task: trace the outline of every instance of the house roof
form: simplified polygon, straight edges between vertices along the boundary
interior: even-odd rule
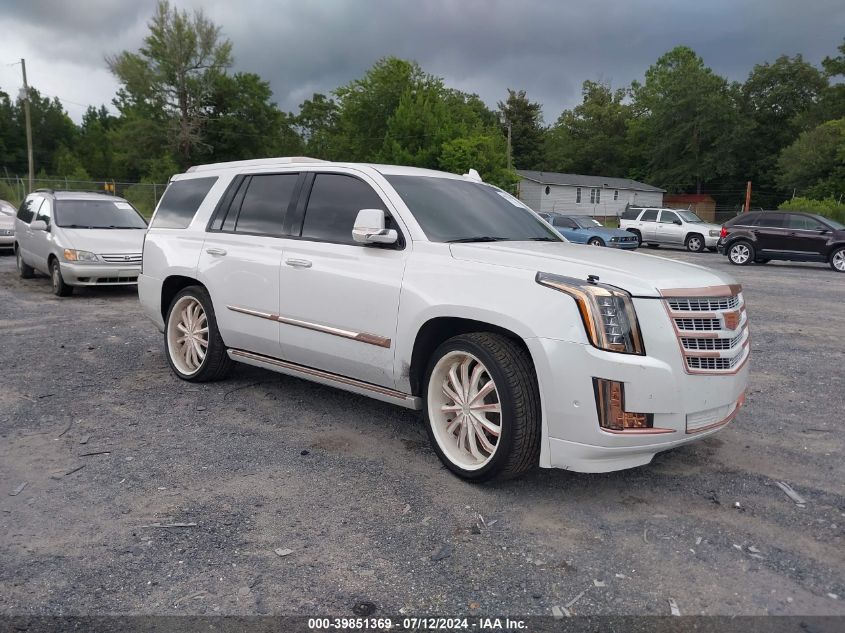
[[[660,188],[630,179],[557,173],[529,170],[517,170],[518,175],[525,179],[548,185],[565,185],[597,188],[604,187],[610,189],[624,189],[653,192],[666,192]]]

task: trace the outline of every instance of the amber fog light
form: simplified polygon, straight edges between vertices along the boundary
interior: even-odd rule
[[[626,412],[624,404],[624,384],[621,382],[598,378],[593,378],[599,424],[602,429],[610,431],[622,431],[632,429],[650,429],[653,425],[653,414]]]

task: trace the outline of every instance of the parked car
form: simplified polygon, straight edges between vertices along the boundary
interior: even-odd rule
[[[691,211],[660,208],[640,208],[632,207],[625,210],[620,217],[620,228],[635,234],[641,244],[644,243],[653,248],[664,246],[681,246],[692,252],[701,252],[706,248],[715,252],[721,229],[719,225],[707,223]]]
[[[596,220],[587,216],[541,213],[540,215],[570,242],[630,250],[636,249],[638,245],[638,239],[629,232],[619,229],[606,227]]]
[[[751,263],[765,264],[772,260],[781,260],[829,263],[832,269],[838,272],[845,272],[845,225],[832,219],[807,213],[777,211],[745,212],[724,224],[718,244],[719,252],[727,256],[731,263],[737,265],[747,265]]]
[[[16,209],[13,205],[6,201],[0,199],[0,249],[14,249],[14,221]]]
[[[139,272],[146,222],[133,206],[124,199],[105,194],[47,190],[43,189],[28,195],[17,212],[15,223],[15,248],[18,270],[21,278],[31,278],[36,270],[50,275],[54,294],[64,297],[72,294],[74,286],[115,285],[136,285]]]
[[[155,211],[145,242],[138,294],[144,311],[164,334],[165,355],[175,376],[199,383],[224,378],[236,361],[333,386],[423,412],[433,448],[450,471],[471,480],[513,476],[537,465],[581,472],[604,472],[647,464],[657,453],[709,435],[733,419],[742,403],[748,377],[748,330],[742,289],[728,275],[687,264],[570,244],[518,200],[498,188],[460,176],[410,167],[333,163],[300,158],[279,158],[198,166],[174,177]]]

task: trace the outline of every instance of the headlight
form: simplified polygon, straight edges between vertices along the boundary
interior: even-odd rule
[[[63,254],[65,259],[68,261],[89,262],[95,262],[99,261],[97,257],[94,253],[86,251],[82,251],[71,249],[65,249]]]
[[[615,237],[611,237],[610,240],[612,242],[618,242],[620,238],[613,236]]]
[[[717,229],[718,230],[709,230],[709,236],[712,237],[720,237],[720,233],[721,231]]]
[[[612,286],[541,272],[537,272],[536,281],[540,284],[565,293],[573,297],[578,307],[589,339],[592,345],[603,350],[630,354],[645,355],[644,347],[630,293]]]

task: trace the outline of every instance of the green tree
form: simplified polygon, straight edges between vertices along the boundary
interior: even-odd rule
[[[524,90],[516,91],[508,88],[508,96],[506,100],[497,104],[502,117],[503,133],[507,135],[507,126],[511,126],[512,150],[512,158],[514,166],[519,169],[541,169],[543,165],[543,154],[544,132],[542,113],[542,105],[529,100]]]
[[[215,78],[231,65],[231,43],[221,37],[220,28],[208,19],[200,9],[190,14],[171,7],[167,0],[158,2],[156,12],[148,26],[150,31],[138,53],[126,51],[106,59],[109,67],[122,85],[116,103],[123,112],[133,109],[141,116],[153,122],[156,111],[163,113],[163,119],[168,125],[168,135],[183,167],[187,167],[198,149],[203,146],[202,126],[207,114]]]
[[[335,144],[338,127],[339,109],[337,103],[333,100],[320,93],[314,93],[311,99],[306,100],[300,105],[298,114],[295,118],[295,126],[303,141],[305,154],[312,157],[326,159],[332,159],[336,157]]]
[[[72,180],[85,181],[91,178],[83,166],[76,154],[63,145],[60,145],[55,153],[52,173],[58,176]]]
[[[828,79],[833,80],[821,96],[819,107],[819,121],[835,119],[845,117],[845,83],[839,78],[845,78],[845,40],[837,49],[840,54],[835,57],[826,56],[822,62],[822,66]]]
[[[474,134],[468,137],[457,138],[444,143],[441,149],[438,167],[445,171],[460,174],[466,173],[471,169],[476,169],[484,181],[495,185],[505,190],[513,193],[515,184],[520,180],[516,172],[507,168],[506,149],[506,141],[496,130],[491,134]]]
[[[663,55],[646,72],[644,83],[634,82],[632,88],[634,115],[629,126],[628,141],[635,150],[633,156],[644,168],[644,174],[635,175],[671,190],[685,190],[693,188],[700,193],[703,184],[733,173],[733,135],[738,116],[733,96],[725,79],[713,73],[689,47],[679,46]]]
[[[114,172],[114,164],[111,131],[117,126],[117,118],[110,114],[104,106],[96,108],[90,105],[83,116],[76,148],[76,154],[86,172],[97,179],[111,179],[117,176]]]
[[[795,142],[783,150],[778,161],[780,183],[786,190],[795,189],[806,197],[821,199],[829,196],[838,197],[845,194],[845,118],[825,122],[817,127],[801,134]]]
[[[612,90],[608,84],[601,82],[585,81],[582,88],[582,103],[571,110],[563,111],[556,124],[546,134],[545,165],[548,170],[617,177],[627,176],[628,171],[628,153],[625,146],[627,127],[632,115],[630,105],[625,102],[628,93],[627,89]]]

